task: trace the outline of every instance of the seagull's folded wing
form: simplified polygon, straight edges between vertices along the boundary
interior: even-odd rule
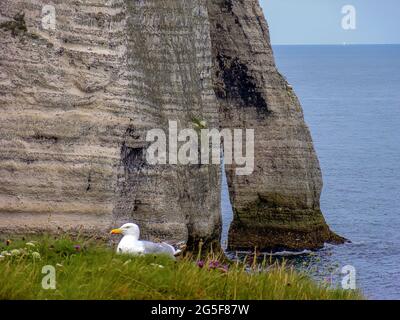
[[[162,254],[175,255],[175,250],[172,246],[165,243],[155,243],[147,241],[142,241],[142,242],[144,249],[144,254]]]

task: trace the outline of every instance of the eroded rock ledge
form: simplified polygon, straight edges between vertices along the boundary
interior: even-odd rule
[[[205,119],[210,127],[256,128],[256,172],[250,177],[236,177],[232,167],[227,168],[229,186],[235,217],[230,233],[230,248],[315,248],[327,241],[340,241],[327,227],[319,208],[319,200],[322,184],[318,161],[296,95],[276,70],[268,35],[268,29],[257,1],[187,0],[122,0],[52,1],[56,15],[56,29],[43,28],[43,8],[49,1],[1,0],[0,8],[0,233],[21,233],[50,231],[104,233],[113,225],[134,220],[141,225],[144,238],[186,241],[194,248],[201,239],[208,243],[219,242],[221,227],[220,204],[220,169],[216,166],[149,166],[143,159],[146,131],[154,128],[167,129],[169,120],[176,120],[180,128],[192,127],[192,118]]]

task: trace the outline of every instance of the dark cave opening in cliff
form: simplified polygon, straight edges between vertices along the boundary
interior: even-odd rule
[[[227,182],[227,179],[224,162],[221,166],[221,175],[222,179],[221,184],[221,207],[222,223],[222,227],[221,244],[224,249],[226,249],[228,244],[228,235],[230,226],[233,220],[233,213],[232,206],[230,201],[229,190]]]

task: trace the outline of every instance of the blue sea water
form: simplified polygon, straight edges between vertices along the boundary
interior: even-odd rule
[[[334,286],[339,285],[342,278],[340,271],[343,266],[350,265],[355,267],[357,284],[367,298],[376,299],[400,299],[400,45],[382,45],[370,46],[275,46],[274,51],[277,64],[280,71],[294,88],[302,104],[306,121],[310,128],[321,165],[324,181],[324,187],[321,199],[321,207],[328,223],[334,231],[353,242],[339,246],[327,246],[314,255],[306,254],[289,258],[296,266],[310,270],[318,280],[332,282]],[[231,210],[225,183],[222,198],[225,236],[231,217]]]

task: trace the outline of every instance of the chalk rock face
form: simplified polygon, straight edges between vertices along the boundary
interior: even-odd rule
[[[48,231],[91,232],[104,235],[111,226],[133,221],[141,226],[143,238],[186,241],[193,246],[202,239],[207,242],[219,241],[221,228],[220,203],[220,169],[218,165],[150,165],[145,159],[147,133],[152,129],[161,129],[168,133],[169,121],[176,121],[179,129],[194,128],[193,119],[205,120],[208,128],[255,128],[255,172],[249,176],[236,176],[233,165],[227,167],[229,186],[235,217],[230,233],[229,245],[231,249],[250,248],[313,248],[338,238],[329,230],[319,209],[319,198],[322,185],[321,174],[309,131],[304,122],[301,107],[293,91],[276,69],[268,35],[268,29],[257,0],[236,1],[222,0],[60,0],[47,1],[1,0],[0,9],[0,233],[19,233]]]
[[[169,121],[177,121],[179,129],[193,127],[192,118],[203,119],[211,126],[218,126],[218,112],[211,76],[212,63],[210,33],[206,2],[201,0],[145,0],[76,1],[54,0],[48,8],[49,1],[1,0],[0,5],[0,151],[0,230],[4,232],[23,232],[61,229],[71,231],[80,229],[105,234],[110,226],[132,221],[140,224],[143,237],[195,242],[201,238],[205,240],[218,240],[220,232],[220,178],[218,166],[181,166],[169,165],[149,166],[144,158],[144,151],[147,146],[146,133],[151,129],[167,129]]]
[[[255,170],[251,176],[239,176],[235,174],[235,166],[226,166],[227,178],[234,215],[234,220],[230,229],[228,245],[230,249],[252,249],[256,247],[261,250],[316,248],[322,246],[327,241],[343,241],[331,232],[327,226],[319,207],[319,202],[322,186],[321,172],[308,127],[306,126],[300,104],[291,87],[281,75],[276,68],[270,43],[268,28],[261,9],[257,0],[236,1],[214,0],[208,2],[213,50],[215,92],[220,105],[220,116],[221,128],[253,128],[255,132]]]

